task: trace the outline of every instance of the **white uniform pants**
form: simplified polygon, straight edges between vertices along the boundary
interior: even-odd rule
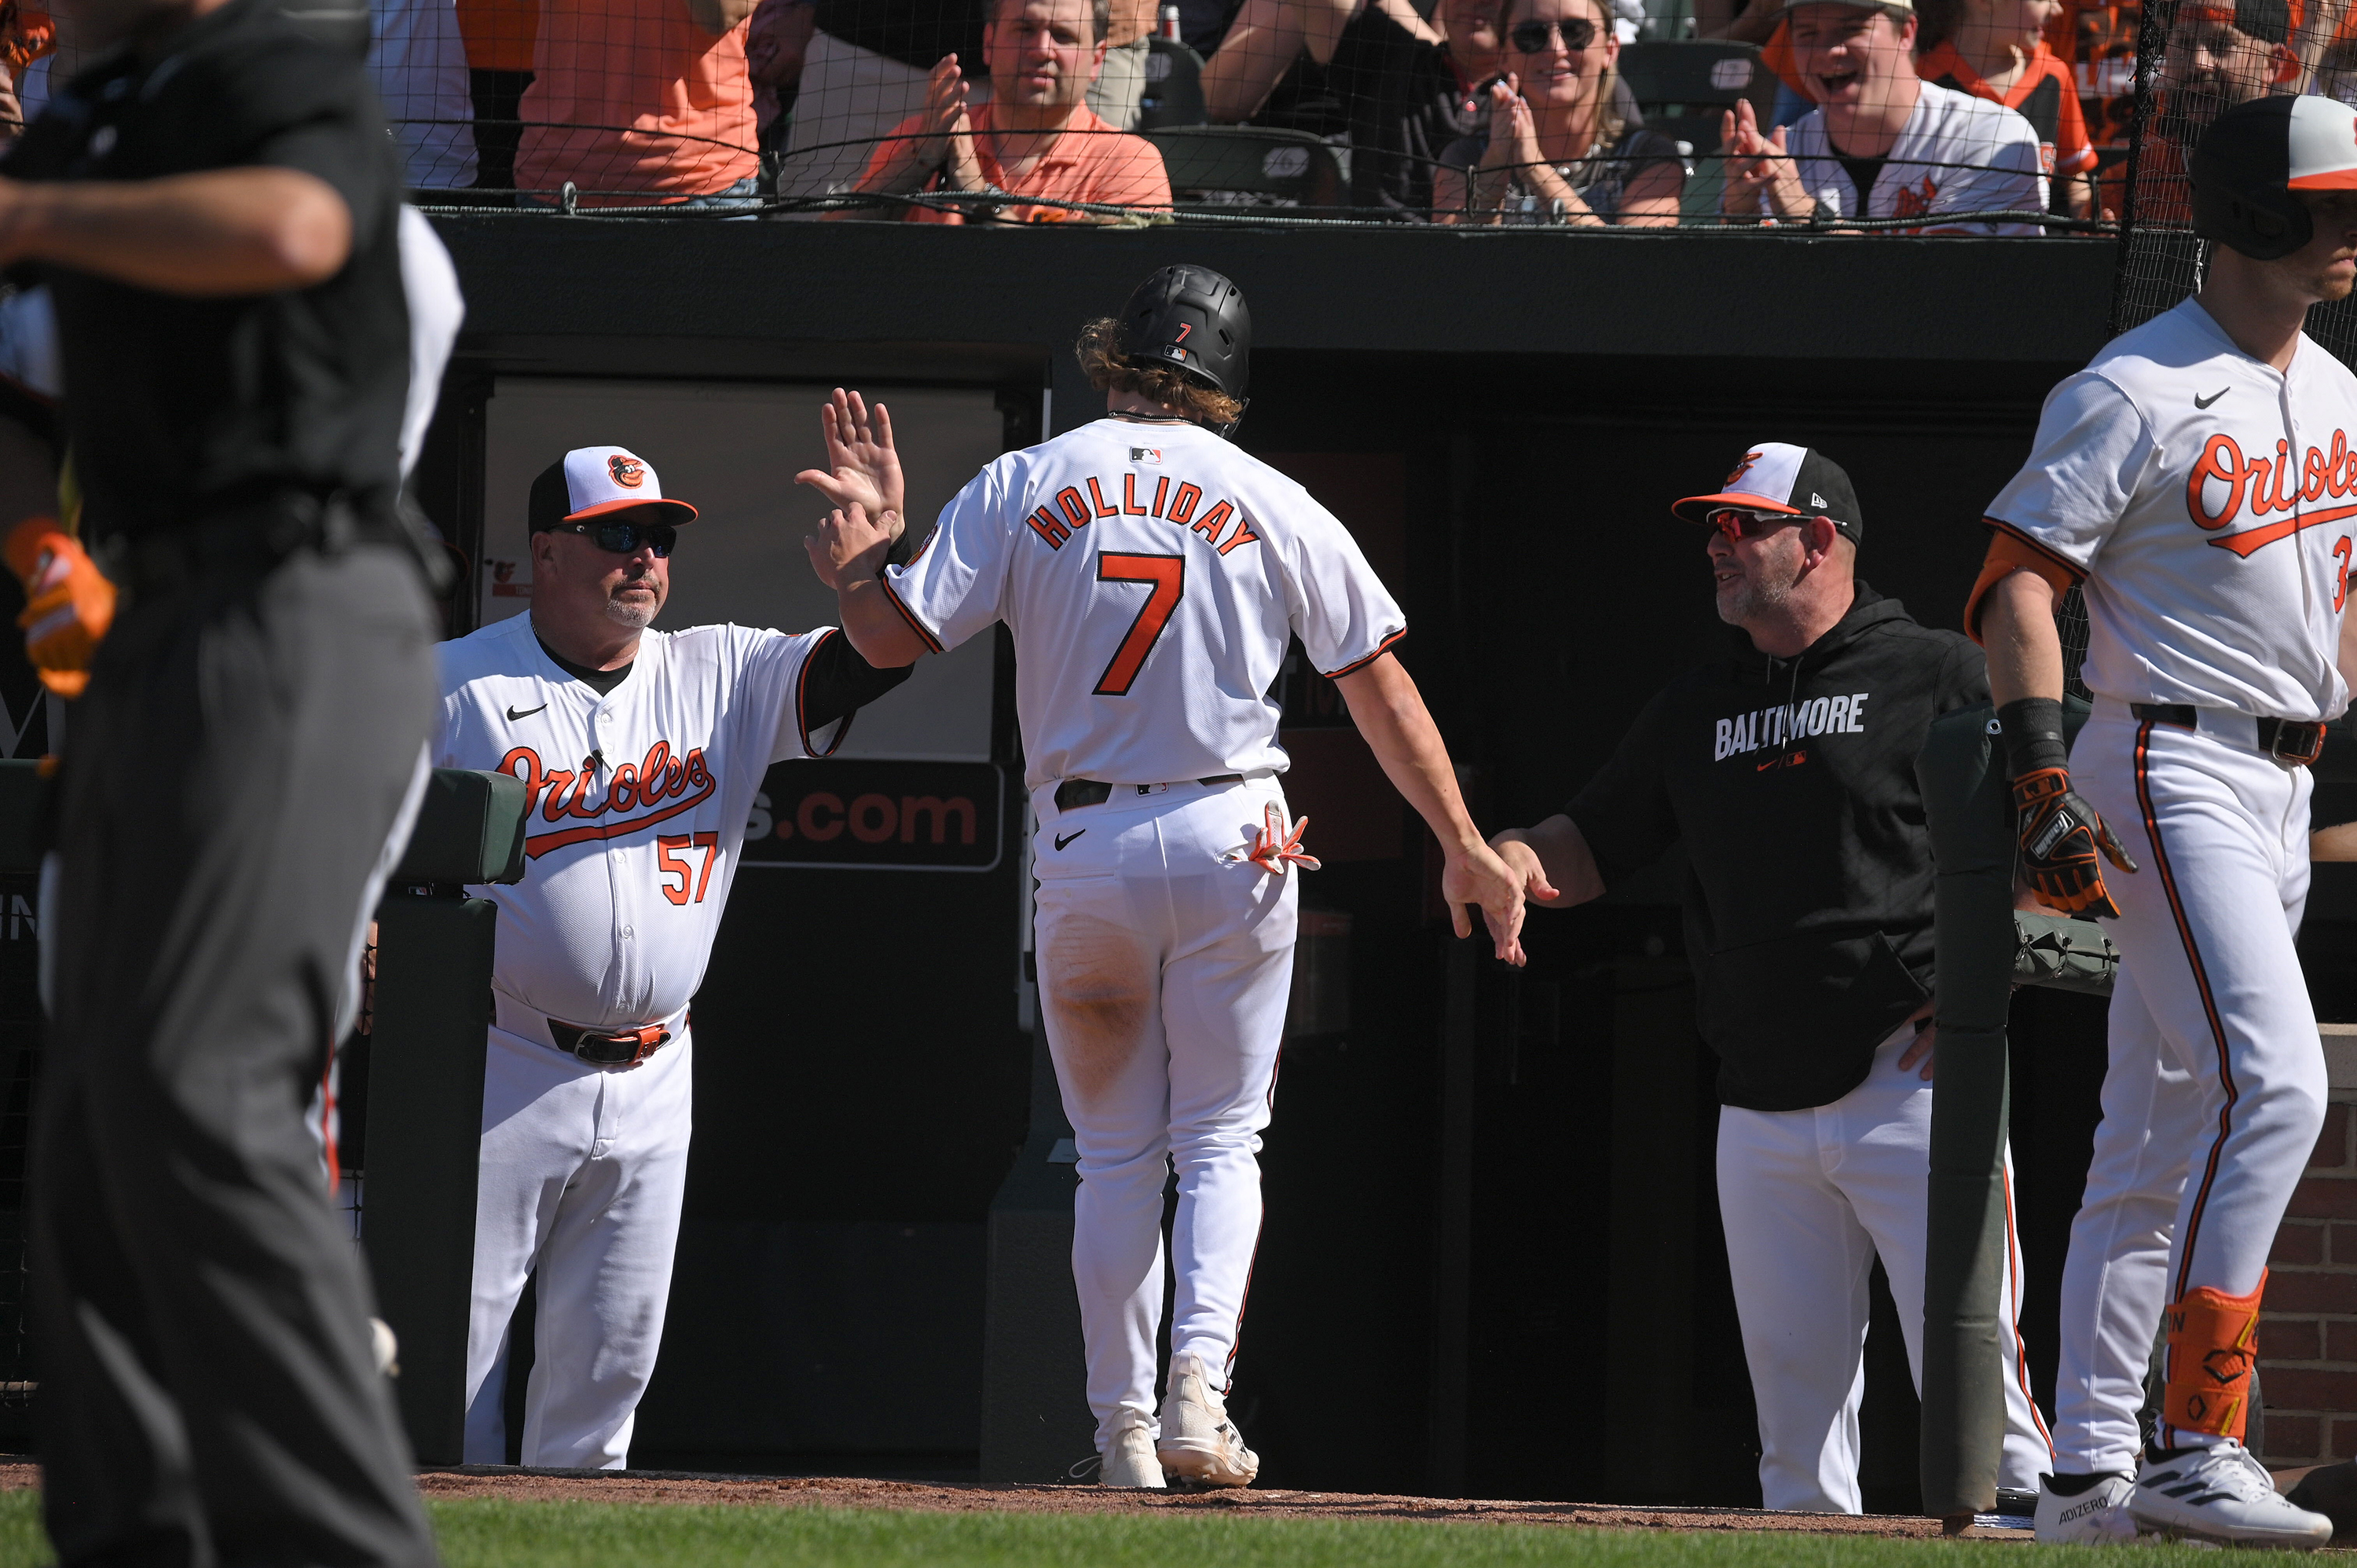
[[[2073,1226],[2062,1291],[2056,1436],[2059,1462],[2071,1470],[2133,1472],[2140,1443],[2136,1422],[2150,1351],[2163,1306],[2199,1286],[2241,1296],[2258,1287],[2279,1222],[2321,1128],[2327,1085],[2319,1036],[2294,942],[2309,885],[2309,774],[2211,735],[2138,720],[2104,701],[2076,739],[2072,760],[2074,784],[2112,826],[2140,871],[2104,873],[2122,918],[2106,923],[2123,960],[2109,1014],[2109,1062],[2087,1188]],[[2161,1444],[2209,1441],[2164,1427]]]
[[[1267,803],[1283,801],[1273,779],[1224,786],[1179,785],[1145,799],[1127,789],[1104,804],[1060,813],[1043,789],[1038,800],[1036,948],[1043,1020],[1078,1154],[1073,1266],[1084,1331],[1088,1393],[1102,1448],[1126,1412],[1149,1419],[1157,1410],[1157,1332],[1163,1292],[1162,1216],[1167,1159],[1178,1172],[1178,1204],[1170,1243],[1174,1294],[1171,1352],[1231,1366],[1262,1219],[1257,1135],[1268,1122],[1290,980],[1299,868],[1278,876],[1241,857],[1254,841]]]
[[[635,1070],[606,1071],[499,1028],[489,1031],[468,1372],[467,1463],[505,1463],[504,1389],[510,1322],[528,1276],[537,1275],[534,1343],[520,1458],[528,1466],[624,1468],[635,1416],[659,1351],[677,1238],[692,1123],[692,1041],[683,1022],[672,1041]]]
[[[1857,1472],[1871,1266],[1880,1255],[1903,1331],[1910,1372],[1920,1391],[1932,1085],[1896,1063],[1915,1033],[1909,1024],[1878,1048],[1867,1079],[1832,1104],[1809,1110],[1770,1112],[1721,1107],[1717,1175],[1732,1280],[1759,1417],[1763,1506],[1770,1509],[1857,1513],[1863,1508]],[[2017,1333],[2001,1340],[2007,1420],[1999,1486],[2034,1490],[2051,1459],[2045,1431],[2028,1390]],[[2009,1150],[2007,1158],[2007,1264],[2000,1312],[2008,1327],[2018,1318],[2021,1260],[2013,1233]]]

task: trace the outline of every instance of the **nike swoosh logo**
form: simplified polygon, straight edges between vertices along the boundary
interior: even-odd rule
[[[1087,829],[1079,830],[1069,835],[1060,835],[1055,838],[1054,848],[1060,852],[1070,843],[1084,833]]]
[[[2197,410],[2205,410],[2232,390],[2231,387],[2222,389],[2206,398],[2197,395],[2193,401]]]
[[[508,719],[512,722],[545,710],[549,703],[544,703],[537,707],[522,710],[519,710],[511,705],[506,710]]]

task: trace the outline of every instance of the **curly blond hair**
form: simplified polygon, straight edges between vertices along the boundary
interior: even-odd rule
[[[1118,350],[1118,323],[1112,317],[1100,317],[1084,325],[1076,346],[1076,357],[1092,387],[1101,392],[1132,392],[1166,406],[1196,422],[1217,425],[1232,424],[1241,419],[1244,408],[1240,401],[1200,381],[1178,369],[1157,364],[1138,364]]]

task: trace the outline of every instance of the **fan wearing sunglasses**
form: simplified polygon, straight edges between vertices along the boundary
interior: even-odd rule
[[[1445,149],[1434,178],[1434,218],[1448,224],[1560,223],[1579,226],[1671,226],[1676,224],[1685,170],[1673,141],[1629,119],[1616,80],[1620,46],[1602,0],[1513,0],[1506,14],[1507,74],[1490,83],[1487,126]]]
[[[794,634],[728,625],[652,630],[669,594],[673,551],[696,508],[665,495],[653,466],[625,447],[600,445],[571,450],[533,480],[526,507],[533,569],[530,610],[443,646],[439,766],[507,772],[527,791],[526,875],[519,885],[482,889],[498,906],[498,938],[483,1094],[464,1451],[468,1462],[506,1463],[505,1376],[509,1324],[528,1276],[537,1281],[536,1347],[518,1452],[527,1466],[621,1468],[659,1347],[680,1219],[693,1109],[691,997],[701,982],[759,790],[773,764],[832,752],[858,707],[906,679],[905,670],[875,671],[834,628]],[[838,392],[826,424],[831,465],[864,440],[868,411]]]
[[[1674,679],[1647,703],[1610,758],[1558,814],[1491,840],[1537,909],[1567,908],[1623,886],[1679,843],[1684,848],[1684,930],[1700,1033],[1718,1058],[1717,1170],[1727,1257],[1758,1413],[1763,1504],[1772,1509],[1858,1513],[1858,1406],[1871,1262],[1882,1260],[1920,1383],[1932,1066],[1932,862],[1914,762],[1935,715],[1988,700],[1985,660],[1961,634],[1924,628],[1856,576],[1861,514],[1849,476],[1820,452],[1789,443],[1755,443],[1717,491],[1676,501],[1673,513],[1696,525],[1719,618],[1730,628],[1725,655]],[[2021,1298],[2020,1258],[2008,1251],[1998,1351],[2007,1419],[1998,1477],[2001,1511],[2028,1514],[2052,1455],[2026,1387],[2013,1317]]]

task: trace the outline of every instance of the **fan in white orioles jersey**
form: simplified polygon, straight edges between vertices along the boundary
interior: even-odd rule
[[[505,1463],[504,1388],[508,1327],[528,1274],[537,1279],[536,1342],[519,1453],[527,1466],[620,1468],[659,1347],[681,1209],[693,1109],[688,1004],[702,980],[759,781],[773,762],[831,752],[856,708],[905,679],[906,671],[874,671],[833,628],[792,635],[722,624],[672,633],[646,629],[668,594],[670,553],[693,507],[664,497],[653,468],[620,446],[572,450],[535,479],[528,504],[534,575],[532,610],[444,646],[439,766],[507,771],[527,789],[526,874],[519,885],[473,889],[499,904],[493,1023],[488,1033],[464,1455],[469,1463]]]
[[[2277,1228],[2322,1124],[2328,1076],[2295,941],[2309,883],[2310,762],[2348,699],[2346,606],[2357,494],[2357,378],[2301,330],[2310,305],[2348,296],[2357,277],[2357,112],[2327,98],[2276,96],[2231,108],[2207,130],[2192,158],[2196,230],[2214,243],[2201,293],[2113,342],[2047,399],[2031,458],[1988,509],[1996,535],[1965,619],[1985,644],[2018,811],[2023,875],[2050,903],[2109,918],[2122,961],[2111,1008],[2104,1113],[2064,1273],[2054,1432],[2056,1466],[2037,1509],[2040,1541],[2100,1541],[2158,1531],[2230,1544],[2318,1547],[2332,1536],[2332,1521],[2281,1498],[2243,1441],[2266,1265]],[[2058,593],[2084,585],[2093,713],[2066,754],[2061,725],[2062,658],[2051,611]],[[2137,1414],[2156,1320],[2166,1326],[2166,1392],[2158,1432],[2138,1462]]]
[[[1268,1120],[1295,940],[1298,872],[1317,867],[1276,779],[1287,765],[1268,693],[1293,635],[1341,688],[1354,719],[1392,780],[1441,839],[1444,891],[1461,938],[1475,903],[1497,929],[1499,956],[1519,963],[1520,887],[1467,817],[1447,752],[1414,684],[1390,651],[1405,621],[1344,527],[1297,485],[1222,439],[1242,415],[1251,327],[1239,289],[1202,267],[1172,266],[1140,285],[1122,313],[1085,329],[1080,356],[1093,385],[1109,392],[1109,417],[990,464],[952,501],[911,565],[877,574],[901,523],[888,418],[837,392],[824,423],[876,459],[867,474],[803,474],[838,506],[809,542],[814,567],[838,595],[845,632],[874,664],[906,664],[1005,621],[1016,642],[1018,714],[1034,815],[1038,963],[1046,1033],[1079,1155],[1073,1262],[1103,1486],[1162,1487],[1168,1473],[1201,1485],[1248,1486],[1259,1467],[1225,1407],[1262,1208],[1256,1152]],[[1157,1342],[1164,1275],[1161,1226],[1166,1159],[1178,1172],[1169,1370],[1157,1416]]]

